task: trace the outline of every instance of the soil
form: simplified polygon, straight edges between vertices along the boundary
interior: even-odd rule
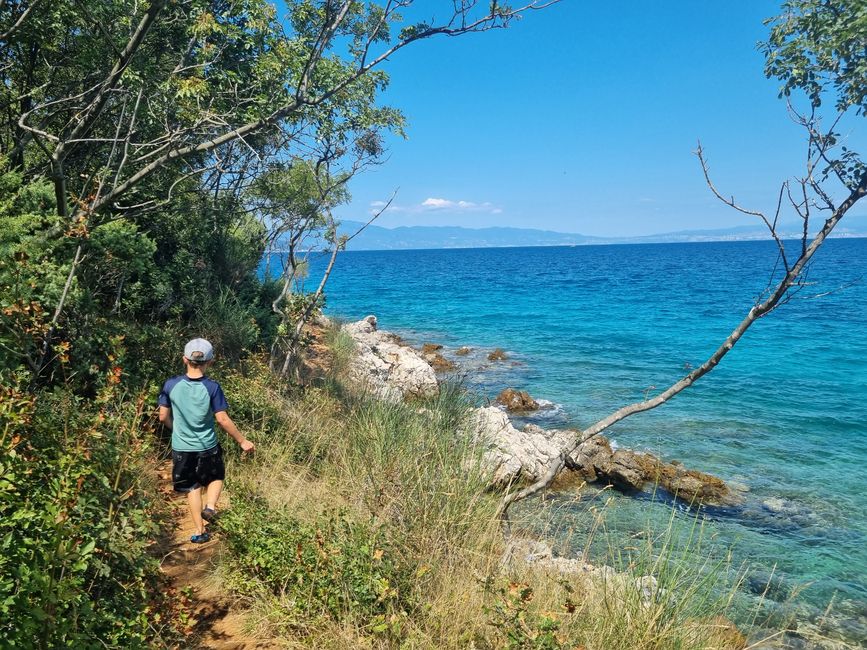
[[[194,531],[184,495],[175,494],[171,487],[171,460],[158,468],[162,491],[170,501],[174,520],[174,529],[170,539],[165,540],[161,569],[170,581],[169,591],[179,600],[178,614],[186,638],[179,647],[191,650],[207,649],[230,650],[248,650],[286,647],[272,640],[257,638],[244,631],[248,628],[248,614],[240,603],[221,591],[213,571],[221,543],[219,533],[214,531],[211,541],[203,544],[194,544],[189,541]],[[228,504],[225,492],[218,505],[218,510]]]
[[[245,631],[251,628],[248,611],[220,587],[218,579],[214,574],[215,563],[221,547],[218,523],[210,524],[212,540],[203,544],[194,544],[189,541],[194,531],[185,496],[174,492],[171,485],[171,460],[158,466],[161,491],[170,502],[174,521],[173,532],[170,538],[163,541],[161,569],[170,581],[169,591],[178,601],[177,615],[181,618],[186,639],[179,647],[185,650],[213,649],[222,650],[245,650],[286,648],[287,643],[272,639],[258,638]],[[324,341],[324,328],[314,324],[308,328],[312,340],[306,350],[300,378],[303,384],[312,383],[328,374],[332,365],[331,353]],[[228,506],[229,495],[225,490],[217,506],[218,512]]]

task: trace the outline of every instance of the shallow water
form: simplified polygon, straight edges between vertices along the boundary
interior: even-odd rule
[[[353,320],[375,313],[382,329],[396,331],[413,342],[434,341],[446,345],[446,357],[463,344],[475,348],[468,357],[456,357],[471,387],[491,398],[505,386],[517,386],[553,404],[529,420],[544,426],[586,427],[619,407],[662,389],[699,364],[723,341],[766,287],[776,259],[771,242],[708,243],[535,248],[349,252],[340,256],[328,287],[327,314]],[[717,369],[663,407],[625,420],[604,433],[623,446],[647,450],[749,488],[744,507],[706,512],[708,533],[720,546],[733,549],[735,565],[747,561],[757,578],[745,585],[746,594],[773,573],[779,599],[803,585],[798,601],[811,612],[822,610],[833,598],[847,638],[867,641],[867,499],[864,466],[867,456],[867,282],[867,239],[829,240],[818,254],[807,285],[793,300],[754,325]],[[671,503],[614,496],[613,526],[642,527],[648,516],[664,524],[672,511]],[[580,507],[557,509],[564,530],[581,529]],[[486,362],[486,353],[497,346],[507,349],[511,359],[497,364]]]

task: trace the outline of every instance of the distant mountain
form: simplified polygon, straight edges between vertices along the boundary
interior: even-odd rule
[[[352,250],[405,249],[446,248],[464,248],[573,245],[604,243],[597,238],[574,234],[532,229],[501,227],[494,227],[478,229],[444,226],[417,226],[390,228],[370,225],[354,238],[347,247]],[[354,234],[364,224],[351,221],[342,221],[339,232],[346,234]]]
[[[348,246],[348,250],[372,250],[506,247],[523,246],[556,246],[602,244],[647,243],[660,243],[763,240],[769,239],[768,231],[763,225],[734,227],[724,229],[690,230],[635,237],[598,237],[544,230],[503,227],[495,227],[476,229],[446,226],[407,226],[392,228],[370,225],[352,239]],[[867,237],[867,215],[845,217],[832,236],[839,237]],[[364,224],[355,221],[342,221],[340,228],[340,233],[352,235]],[[797,225],[787,225],[780,228],[781,235],[788,239],[801,237]]]

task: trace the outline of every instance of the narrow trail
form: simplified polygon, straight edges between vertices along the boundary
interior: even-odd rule
[[[216,557],[219,552],[221,543],[219,533],[214,534],[211,540],[204,544],[192,544],[189,540],[194,531],[184,496],[174,493],[171,486],[171,460],[159,465],[160,489],[170,503],[173,512],[174,528],[171,538],[165,541],[161,570],[169,578],[171,594],[179,600],[179,611],[186,637],[179,647],[188,650],[210,649],[223,650],[244,650],[280,648],[274,641],[253,637],[243,632],[247,619],[246,613],[226,593],[221,593],[212,574]],[[218,506],[227,506],[227,498],[223,495]]]
[[[161,570],[169,579],[171,592],[180,602],[179,612],[186,634],[185,641],[178,647],[184,650],[244,650],[285,648],[289,644],[273,639],[256,638],[244,632],[249,615],[227,594],[221,591],[213,572],[216,559],[220,551],[221,540],[218,529],[210,541],[204,544],[194,544],[189,541],[194,531],[185,497],[173,491],[171,481],[171,459],[160,464],[157,471],[160,482],[160,490],[171,506],[174,523],[171,538],[164,541]],[[307,329],[312,339],[306,350],[304,361],[300,369],[300,383],[307,385],[326,375],[332,365],[332,353],[324,342],[323,327],[312,323]],[[218,504],[218,511],[229,507],[229,493],[224,490]],[[211,524],[212,532],[219,525]]]

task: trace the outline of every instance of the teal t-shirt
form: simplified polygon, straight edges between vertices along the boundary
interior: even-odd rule
[[[173,421],[172,438],[172,448],[176,451],[204,451],[218,445],[214,424],[214,413],[228,410],[228,405],[222,390],[218,383],[206,377],[192,378],[182,374],[166,381],[159,396],[159,405],[171,408]]]

